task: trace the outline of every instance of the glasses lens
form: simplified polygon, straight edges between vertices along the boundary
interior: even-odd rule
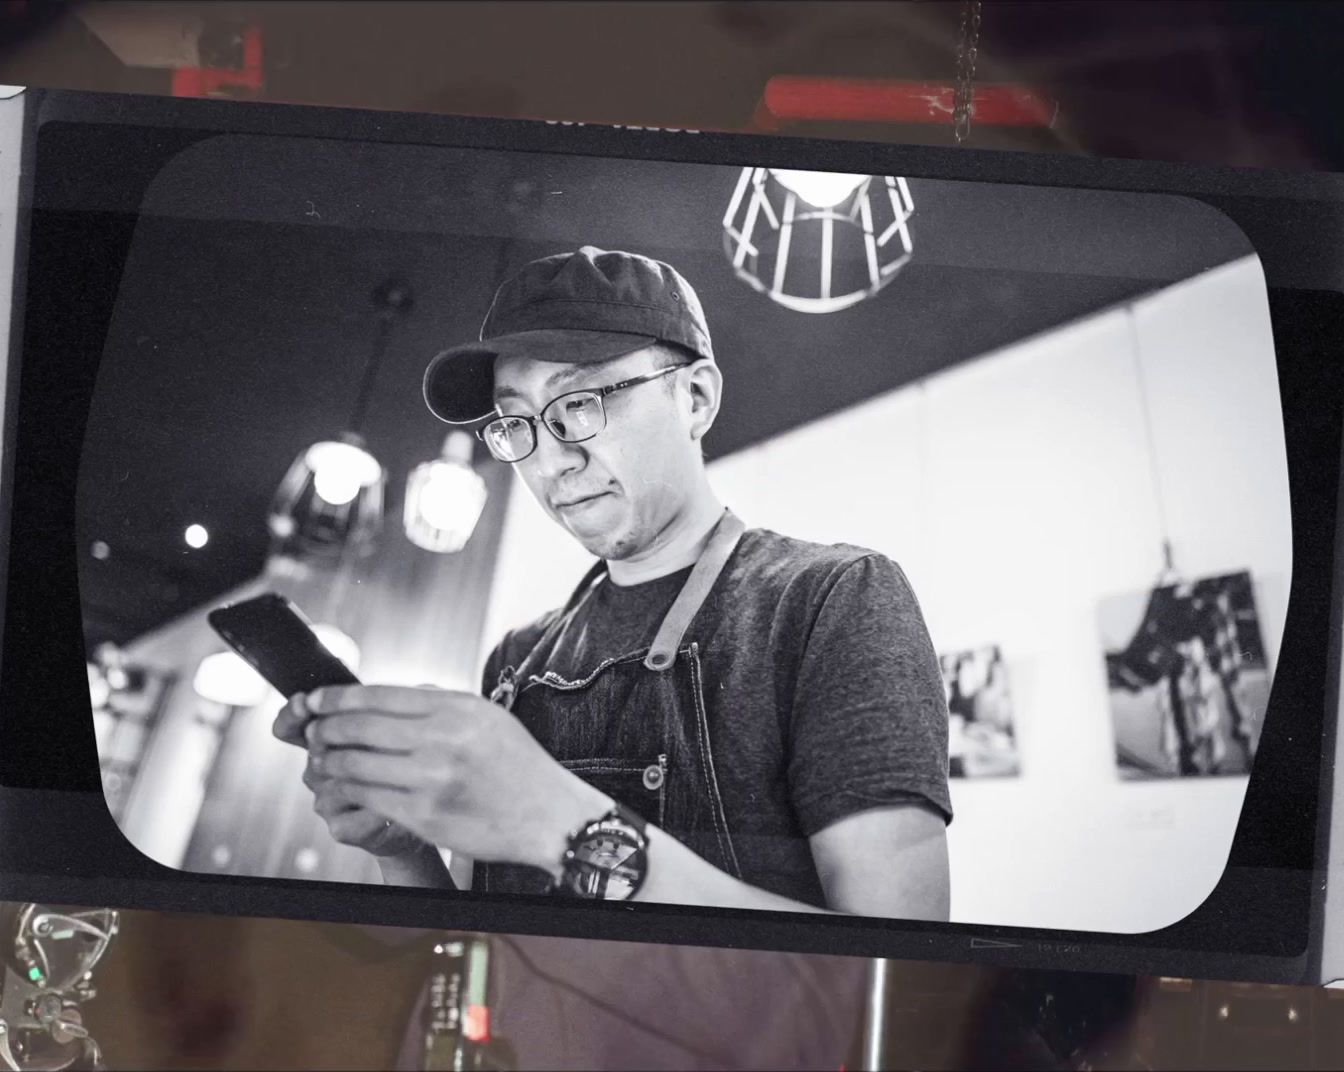
[[[581,392],[556,398],[543,413],[543,420],[559,440],[566,442],[580,442],[590,438],[602,431],[605,423],[604,412],[600,396],[596,393]]]
[[[529,455],[534,448],[533,429],[531,422],[521,417],[506,417],[495,419],[486,425],[482,437],[491,453],[497,460],[508,462],[516,462]]]

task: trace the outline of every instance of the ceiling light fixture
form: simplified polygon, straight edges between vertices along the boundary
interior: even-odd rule
[[[420,548],[438,553],[454,553],[460,551],[469,540],[482,514],[487,498],[485,482],[473,467],[474,443],[471,434],[459,430],[448,433],[439,457],[416,466],[408,478],[403,522],[408,539]]]
[[[723,220],[724,250],[738,277],[779,304],[794,311],[817,314],[835,312],[855,305],[886,287],[913,254],[909,221],[915,210],[906,179],[898,177],[747,167],[742,170]]]
[[[411,289],[402,281],[392,278],[378,287],[373,296],[377,322],[374,346],[366,363],[347,431],[334,440],[323,440],[303,450],[290,466],[273,500],[268,521],[278,551],[299,554],[339,554],[348,549],[360,553],[369,551],[382,525],[386,476],[383,467],[368,449],[361,431],[377,373],[385,355],[394,321],[412,307]]]
[[[240,656],[230,650],[209,655],[202,659],[193,678],[193,689],[202,699],[228,707],[249,708],[260,704],[269,693],[270,687],[263,677]]]

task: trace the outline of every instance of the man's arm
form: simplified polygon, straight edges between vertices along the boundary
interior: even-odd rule
[[[722,907],[805,912],[834,912],[888,918],[948,921],[950,909],[950,889],[945,820],[935,809],[913,803],[875,808],[847,816],[814,835],[809,842],[823,885],[828,908],[821,909],[755,888],[719,870],[661,831],[654,831],[649,844],[649,875],[636,900]]]
[[[333,792],[341,803],[387,819],[423,842],[482,860],[526,864],[558,875],[570,833],[610,810],[611,798],[556,762],[509,712],[473,694],[389,686],[354,686],[320,690],[309,698],[309,709],[317,717],[310,734],[310,767],[323,786],[318,801]],[[853,811],[821,825],[811,842],[832,910],[909,912],[925,917],[938,914],[936,876],[947,870],[941,839],[917,807],[898,802]],[[811,912],[823,910],[755,888],[726,874],[660,829],[649,828],[650,871],[639,899],[659,902]],[[442,879],[446,871],[426,854],[389,870],[388,881]],[[934,879],[892,878],[903,869],[921,871],[927,859],[940,869]],[[882,903],[870,886],[892,884],[898,892]],[[882,865],[887,869],[875,883],[868,878]]]
[[[872,808],[846,816],[812,836],[809,843],[825,892],[825,909],[772,893],[730,876],[659,828],[648,825],[648,875],[634,900],[711,907],[821,913],[847,913],[905,919],[947,920],[949,913],[949,874],[944,817],[932,806],[913,802]],[[608,809],[610,801],[595,791],[591,801],[552,821],[549,840],[555,847],[552,876],[559,876],[559,861],[568,832]]]
[[[812,836],[810,843],[829,905],[842,911],[868,916],[947,921],[950,914],[950,880],[945,818],[934,806],[914,802],[873,808],[846,816]]]
[[[829,906],[826,910],[751,886],[719,870],[659,828],[648,827],[650,868],[648,879],[635,900],[693,905],[817,913],[831,911],[892,918],[946,920],[949,912],[949,880],[944,819],[934,810],[918,803],[873,809],[845,817],[809,839]],[[471,863],[466,860],[459,876],[453,876],[437,849],[427,844],[411,855],[378,858],[385,884],[440,889],[463,888]]]

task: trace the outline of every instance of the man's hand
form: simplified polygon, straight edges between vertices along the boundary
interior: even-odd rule
[[[325,822],[332,837],[338,842],[362,849],[377,857],[401,857],[413,855],[425,847],[425,842],[403,826],[349,800],[339,784],[314,772],[314,758],[311,753],[302,780],[314,792],[314,810]]]
[[[479,861],[529,864],[557,874],[567,835],[573,828],[606,812],[610,799],[558,764],[511,713],[477,695],[437,689],[388,686],[349,686],[320,689],[307,697],[310,775],[332,807],[354,805],[393,821],[420,839]],[[350,829],[368,829],[352,819]]]
[[[332,837],[338,842],[365,850],[375,856],[386,858],[412,855],[423,849],[426,844],[397,823],[351,802],[341,794],[339,787],[314,772],[311,754],[302,779],[314,794],[314,810],[325,822]],[[278,714],[273,725],[273,733],[280,740],[306,748],[313,724],[304,694],[295,694],[284,706]]]
[[[307,696],[301,692],[290,697],[285,705],[279,711],[272,725],[273,735],[283,742],[301,747],[307,747],[306,731],[311,721],[311,715],[308,709]]]

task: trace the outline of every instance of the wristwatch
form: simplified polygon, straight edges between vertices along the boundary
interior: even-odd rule
[[[557,892],[567,896],[598,900],[629,900],[638,892],[646,878],[648,867],[646,825],[643,819],[619,803],[615,803],[605,815],[584,825],[571,834],[561,862],[562,871],[556,885]]]

